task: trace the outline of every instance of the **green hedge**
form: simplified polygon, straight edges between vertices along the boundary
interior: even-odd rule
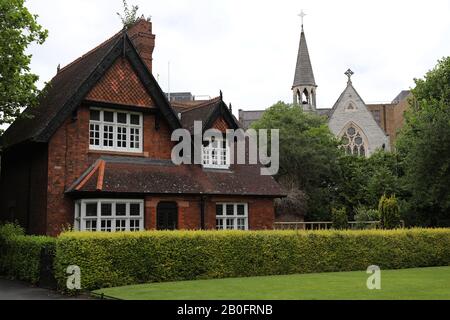
[[[30,282],[34,284],[38,283],[40,279],[41,263],[41,254],[42,250],[47,250],[47,252],[51,252],[55,250],[56,238],[41,236],[25,236],[22,228],[12,224],[0,225],[0,274],[12,278]]]
[[[412,229],[403,230],[325,231],[305,232],[283,231],[245,232],[217,232],[211,231],[181,232],[152,232],[107,234],[103,233],[66,233],[60,236],[57,242],[55,265],[56,277],[61,288],[64,288],[67,279],[66,268],[70,265],[78,265],[81,269],[81,282],[83,290],[140,283],[200,279],[325,272],[366,270],[369,265],[377,265],[384,269],[393,269],[450,265],[450,229]]]

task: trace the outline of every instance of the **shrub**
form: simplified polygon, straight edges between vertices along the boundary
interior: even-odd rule
[[[70,265],[76,265],[81,268],[81,288],[90,290],[107,287],[154,282],[236,277],[366,270],[369,265],[377,265],[384,269],[393,269],[450,265],[450,229],[412,229],[406,230],[320,231],[252,231],[248,232],[230,231],[219,232],[211,231],[196,231],[121,233],[64,233],[57,239],[55,266],[56,277],[61,288],[64,288],[67,279],[66,268]]]
[[[38,283],[40,279],[42,249],[48,252],[54,251],[56,239],[50,237],[40,236],[25,236],[22,228],[13,224],[6,224],[0,227],[0,274],[16,279],[30,282],[34,284]]]
[[[385,195],[380,199],[379,208],[380,215],[382,227],[386,229],[394,229],[399,227],[401,223],[400,218],[399,206],[397,200],[395,196],[387,197]]]
[[[356,223],[356,227],[359,229],[369,229],[375,227],[375,225],[369,225],[364,222],[373,222],[380,221],[380,215],[378,210],[372,209],[368,209],[364,206],[360,206],[355,209],[356,215],[355,213],[354,219]]]
[[[332,211],[332,216],[333,228],[339,230],[347,229],[348,227],[348,218],[347,213],[345,208],[337,209],[333,208]]]

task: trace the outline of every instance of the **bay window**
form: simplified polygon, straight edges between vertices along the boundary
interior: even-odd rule
[[[217,203],[216,206],[216,226],[217,230],[248,230],[248,204],[242,203]]]
[[[75,229],[81,231],[89,231],[93,232],[97,231],[106,232],[139,231],[144,230],[144,206],[142,200],[126,200],[91,199],[87,200],[80,200],[75,203]]]
[[[138,153],[142,152],[142,145],[143,141],[142,137],[143,127],[143,121],[142,114],[138,113],[123,111],[116,111],[103,109],[91,108],[90,111],[89,134],[90,150],[104,150],[111,151],[134,152]]]

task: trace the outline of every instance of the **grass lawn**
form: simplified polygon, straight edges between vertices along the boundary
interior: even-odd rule
[[[450,267],[439,267],[435,268],[410,269],[402,270],[387,270],[381,272],[381,290],[367,290],[366,283],[369,276],[366,272],[354,272],[311,274],[261,277],[226,279],[207,280],[161,283],[147,284],[98,290],[94,292],[121,299],[140,300],[259,300],[313,300],[317,299],[330,300],[384,299],[388,300],[427,299],[437,300],[441,299],[450,300]]]

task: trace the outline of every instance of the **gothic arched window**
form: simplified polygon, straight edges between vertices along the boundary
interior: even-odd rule
[[[342,135],[341,139],[342,147],[347,154],[351,155],[362,156],[366,156],[367,149],[366,140],[363,132],[358,128],[352,124],[347,127],[347,128]]]

